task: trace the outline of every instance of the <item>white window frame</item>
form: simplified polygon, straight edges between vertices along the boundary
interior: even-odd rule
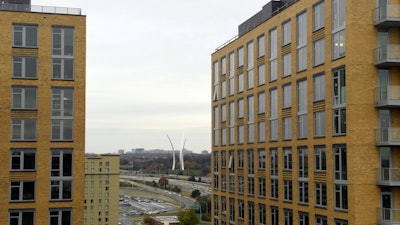
[[[13,24],[13,47],[35,48],[39,47],[38,46],[38,26],[36,25],[29,25]],[[33,41],[36,42],[32,45],[29,45],[28,42],[28,38],[33,34],[35,37]],[[22,42],[23,43],[19,44],[16,43],[16,39],[17,35],[21,35]],[[29,33],[33,31],[34,31],[34,33]]]
[[[23,109],[32,110],[37,109],[37,87],[33,86],[13,86],[12,89],[12,109]],[[33,103],[28,104],[30,96],[31,98],[33,95],[33,99],[34,97]],[[17,102],[20,102],[21,106],[16,105]],[[28,106],[31,105],[33,106]]]
[[[14,141],[36,141],[37,137],[37,120],[35,119],[18,119],[16,118],[11,120],[11,140]],[[32,137],[27,137],[26,135],[28,134],[31,133]],[[27,130],[30,128],[34,129],[31,131]],[[29,127],[27,123],[28,123],[33,127]],[[14,132],[18,131],[19,131],[18,134]]]

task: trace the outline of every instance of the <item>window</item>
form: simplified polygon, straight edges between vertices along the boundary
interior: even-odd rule
[[[248,175],[254,174],[254,151],[251,149],[247,151],[247,156],[248,162],[247,167],[248,165]]]
[[[244,154],[243,150],[238,150],[238,168],[243,168],[244,166]]]
[[[333,0],[332,3],[332,59],[336,59],[345,56],[345,0]]]
[[[291,22],[290,20],[282,24],[282,44],[283,46],[288,44],[291,43]]]
[[[11,122],[11,140],[14,141],[35,141],[36,139],[36,127],[37,123],[36,119],[12,119]]]
[[[297,97],[298,103],[298,137],[299,139],[303,138],[307,138],[308,127],[307,124],[307,85],[306,80],[303,80],[298,82],[298,99]]]
[[[226,120],[226,104],[222,104],[221,107],[221,122],[225,122]]]
[[[273,148],[271,149],[270,150],[270,175],[273,176],[278,176],[278,158],[277,149]]]
[[[57,141],[69,141],[73,140],[73,120],[74,90],[70,88],[63,88],[65,89],[57,88],[53,88],[52,91],[52,121],[51,139]]]
[[[270,140],[272,141],[276,141],[278,137],[278,107],[277,102],[278,100],[277,89],[271,89],[270,92]]]
[[[243,47],[241,47],[237,50],[238,52],[238,67],[239,67],[243,66],[244,62],[244,56]]]
[[[327,218],[324,216],[322,216],[316,215],[316,225],[327,225]]]
[[[221,145],[225,146],[226,144],[226,128],[222,128],[221,131]]]
[[[59,79],[72,80],[74,77],[74,29],[65,27],[62,28],[58,27],[53,27],[53,75],[53,79]]]
[[[51,183],[51,191],[50,200],[72,200],[72,168],[73,156],[72,149],[52,149],[51,152],[51,179],[50,177]]]
[[[245,126],[241,125],[239,126],[238,127],[238,144],[243,144],[244,142],[244,127]]]
[[[272,179],[270,180],[271,184],[271,192],[270,190],[271,194],[271,199],[276,200],[278,199],[278,179]]]
[[[34,201],[35,199],[35,182],[33,181],[11,181],[10,184],[10,201]]]
[[[23,86],[13,86],[12,89],[12,108],[15,109],[37,109],[37,87]]]
[[[263,204],[259,204],[259,225],[266,225],[266,206]]]
[[[35,217],[34,210],[32,209],[27,209],[25,210],[10,210],[9,213],[9,224],[12,225],[34,225]]]
[[[36,25],[20,25],[14,24],[13,27],[13,47],[25,47],[34,48],[38,46],[38,26]]]
[[[243,220],[244,218],[244,214],[245,208],[244,201],[242,200],[238,200],[238,218]]]
[[[324,2],[322,1],[313,6],[313,30],[315,31],[324,27],[324,20],[325,22],[324,15],[325,17],[324,8]]]
[[[258,114],[262,114],[265,113],[265,92],[262,92],[258,93]]]
[[[229,77],[234,77],[235,63],[235,53],[233,52],[232,51],[229,55]]]
[[[233,198],[229,198],[229,204],[230,208],[229,215],[229,219],[231,223],[234,223],[235,219],[235,199]]]
[[[290,117],[287,117],[283,118],[283,139],[286,140],[290,140],[292,137],[292,118]]]
[[[253,143],[254,141],[254,96],[250,95],[252,96],[248,96],[247,101],[248,99],[248,143]]]
[[[298,164],[299,178],[308,178],[308,152],[306,147],[299,147],[298,150]]]
[[[254,195],[254,177],[248,177],[248,195]]]
[[[258,178],[259,184],[259,196],[261,197],[265,197],[266,195],[266,182],[265,178]]]
[[[308,213],[303,212],[299,212],[299,225],[309,225],[309,217]]]
[[[291,89],[291,84],[289,83],[290,84],[283,85],[282,90],[283,88],[283,106],[281,107],[285,108],[288,108],[292,106],[292,102],[291,100],[292,96]]]
[[[265,54],[265,39],[264,35],[262,35],[258,37],[258,57],[264,56]]]
[[[325,111],[314,112],[314,136],[317,137],[324,137],[325,135],[326,128],[325,119]]]
[[[315,171],[318,172],[326,172],[326,150],[325,146],[316,146],[314,150],[315,158]]]
[[[235,110],[235,101],[234,103],[233,101],[229,103],[229,144],[231,144],[231,145],[235,143]]]
[[[299,187],[298,185],[299,191],[299,204],[308,204],[308,182],[306,181],[299,181],[298,183]]]
[[[217,173],[218,173],[218,152],[214,152],[213,156],[214,164],[214,172]]]
[[[229,178],[229,185],[230,183],[229,190],[231,192],[235,192],[235,179],[234,175],[230,175]]]
[[[250,225],[254,225],[254,202],[250,202],[249,200],[248,205],[248,223],[246,224]]]
[[[286,201],[290,201],[291,203],[292,199],[292,181],[290,180],[284,180],[284,200]]]
[[[244,88],[244,76],[243,74],[239,74],[238,77],[238,93],[239,93],[243,92]]]
[[[38,77],[38,62],[37,58],[31,57],[13,57],[13,61],[12,76],[14,78],[20,78],[33,79]]]
[[[348,225],[348,222],[347,221],[335,219],[335,224],[333,225]]]
[[[283,77],[287,77],[287,76],[291,75],[292,63],[291,53],[286,53],[288,54],[283,55],[282,60],[282,67],[283,65],[282,71],[282,75]]]
[[[71,225],[72,223],[72,216],[71,209],[50,209],[49,213],[50,221],[50,225]]]
[[[346,69],[343,68],[333,71],[333,114],[334,120],[333,118],[334,135],[341,135],[346,134],[346,99],[346,91],[345,74],[345,70]]]
[[[258,168],[261,169],[265,169],[265,160],[266,156],[265,153],[265,149],[261,148],[263,149],[258,149],[258,160],[259,164]]]
[[[221,58],[221,75],[225,75],[226,73],[226,57],[225,56]]]
[[[269,67],[270,69],[270,81],[273,81],[277,79],[278,70],[277,69],[278,64],[277,55],[277,30],[276,28],[272,30],[271,30],[269,34],[270,40],[269,39],[270,49]]]
[[[225,196],[221,196],[221,212],[222,214],[226,214],[226,197]]]
[[[284,170],[290,170],[288,171],[292,170],[292,149],[289,147],[284,147],[283,150],[283,158],[284,156],[283,160],[284,164],[283,166]]]
[[[261,85],[265,84],[265,64],[258,66],[258,85]]]
[[[234,155],[234,151],[229,151],[229,160],[228,165],[229,171],[230,173],[234,173],[235,171],[235,164]]]
[[[244,192],[244,177],[242,176],[238,176],[238,192],[239,194],[243,194]]]
[[[247,79],[248,77],[247,83],[248,89],[252,89],[254,86],[254,71],[253,69],[248,71],[247,72]]]
[[[214,189],[217,190],[218,190],[219,187],[218,182],[218,174],[214,174]],[[101,191],[100,189],[99,191]]]
[[[226,166],[226,151],[222,150],[224,151],[221,151],[221,168],[225,168]]]
[[[229,96],[230,96],[234,95],[235,91],[235,84],[234,80],[235,81],[234,77],[229,77]]]
[[[316,66],[323,64],[325,61],[325,39],[323,38],[319,40],[318,40],[313,43],[314,54],[314,58],[313,65]]]
[[[265,142],[266,131],[265,130],[265,122],[258,122],[258,142]]]
[[[299,72],[307,69],[307,16],[306,12],[303,13],[297,16],[297,71]]]
[[[314,76],[314,101],[326,100],[325,99],[325,74],[321,74]]]
[[[344,145],[335,145],[333,146],[334,154],[334,158],[335,162],[334,167],[335,177],[334,175],[335,191],[335,209],[343,210],[347,210],[348,208],[348,202],[347,179],[347,165],[346,146]]]
[[[32,171],[36,169],[36,149],[30,149],[26,148],[28,149],[11,149],[11,171]]]
[[[238,99],[238,118],[243,118],[244,116],[244,99],[242,98],[240,99]]]
[[[253,41],[250,41],[247,45],[247,66],[248,70],[251,69],[253,69],[254,65],[254,45]]]
[[[271,207],[271,225],[279,225],[279,212],[278,208],[274,207]]]
[[[326,187],[326,183],[315,183],[315,188],[316,206],[321,207],[326,207],[327,205],[327,198]]]
[[[226,183],[227,185],[226,180],[226,175],[221,175],[221,191],[226,191],[226,185],[227,187]]]
[[[225,98],[226,96],[226,81],[222,81],[221,84],[221,98]]]
[[[216,194],[214,197],[214,216],[218,216],[218,203],[219,205],[218,201],[218,197]]]
[[[284,209],[284,225],[293,225],[293,215],[292,210],[288,209]]]

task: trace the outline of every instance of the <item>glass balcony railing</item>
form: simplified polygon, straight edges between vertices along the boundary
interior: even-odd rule
[[[375,106],[377,107],[381,107],[396,108],[400,107],[400,86],[388,86],[384,87],[380,87],[376,89],[375,90]]]
[[[381,46],[379,47],[374,50],[374,61],[375,65],[384,67],[395,66],[400,66],[400,45],[396,44],[387,44],[389,45]]]
[[[8,11],[29,12],[43,13],[58,14],[77,15],[81,15],[81,9],[77,8],[58,7],[48,6],[43,6],[24,4],[20,4],[4,3],[0,3],[0,10],[3,11]]]
[[[400,146],[400,128],[398,127],[387,127],[389,128],[384,128],[376,129],[376,145],[379,146]]]
[[[378,215],[379,221],[377,222],[381,225],[399,225],[400,223],[400,209],[384,208],[378,208]]]
[[[400,5],[383,5],[381,6],[380,6],[374,10],[374,23],[376,26],[383,27],[391,27],[400,26]]]
[[[377,171],[377,184],[383,186],[400,186],[400,168],[378,168]]]

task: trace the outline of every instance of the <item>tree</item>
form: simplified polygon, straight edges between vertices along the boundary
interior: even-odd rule
[[[188,181],[195,182],[196,182],[196,180],[194,176],[193,175],[189,177],[188,180]]]
[[[196,198],[201,195],[201,193],[198,189],[194,189],[196,190],[193,190],[191,196],[193,197],[191,198]]]
[[[178,214],[178,220],[179,220],[181,225],[195,225],[199,223],[200,222],[193,208],[190,209],[185,211],[179,211]]]
[[[167,178],[165,177],[160,177],[159,182],[158,180],[159,186],[160,188],[164,187],[164,190],[165,188],[168,184],[169,182]]]
[[[150,216],[147,216],[143,218],[143,223],[146,224],[150,224],[151,220],[152,220]]]

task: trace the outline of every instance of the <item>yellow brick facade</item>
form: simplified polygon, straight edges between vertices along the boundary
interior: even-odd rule
[[[97,157],[86,157],[85,162],[85,184],[84,195],[85,199],[84,212],[84,224],[92,225],[90,224],[107,225],[118,224],[119,216],[119,171],[120,159],[119,155],[103,154]]]
[[[66,209],[71,211],[72,217],[71,224],[83,224],[83,190],[84,176],[82,172],[84,168],[85,140],[85,98],[86,44],[86,17],[81,15],[73,15],[31,12],[0,11],[0,37],[1,41],[0,50],[0,97],[0,122],[3,126],[0,130],[0,155],[2,162],[0,189],[0,224],[10,224],[10,211],[27,209],[34,212],[34,219],[33,224],[49,224],[49,209]],[[74,92],[73,136],[72,141],[51,141],[51,123],[52,87],[68,87],[73,88]],[[69,27],[74,29],[74,80],[58,80],[52,79],[52,27]],[[65,149],[72,149],[72,198],[68,200],[50,200],[51,149]],[[12,109],[12,88],[16,86],[32,86],[37,87],[37,108],[32,110]],[[23,118],[36,119],[36,141],[10,141],[12,135],[11,120],[16,118]],[[37,57],[38,65],[37,79],[23,79],[13,78],[13,56]],[[35,148],[35,168],[31,171],[11,171],[11,150],[17,148]],[[37,26],[37,47],[29,48],[13,46],[13,26],[16,24]],[[35,181],[34,201],[10,201],[11,190],[10,186],[12,181]]]
[[[317,218],[323,217],[329,225],[345,224],[370,225],[381,223],[394,224],[399,219],[394,217],[400,205],[398,184],[386,185],[377,184],[377,170],[381,167],[380,158],[380,148],[377,143],[376,129],[380,126],[378,114],[380,109],[389,110],[391,115],[390,127],[400,126],[398,109],[385,106],[379,109],[375,106],[375,92],[378,87],[378,68],[389,70],[390,86],[400,85],[398,64],[386,66],[374,64],[374,50],[377,46],[379,25],[374,25],[374,11],[377,7],[377,1],[366,0],[356,1],[346,0],[336,1],[345,4],[345,56],[333,59],[333,37],[332,24],[333,0],[317,1],[300,0],[287,2],[292,3],[273,16],[214,52],[211,61],[212,94],[213,166],[213,224],[258,224],[260,215],[260,203],[266,206],[266,224],[272,224],[271,207],[278,209],[279,224],[285,224],[285,210],[292,210],[292,224],[300,224],[300,215],[306,212],[309,224],[317,224]],[[339,67],[345,69],[345,115],[346,133],[339,135],[334,133],[335,110],[333,91],[334,87],[333,74]],[[336,185],[342,182],[335,179],[335,150],[336,146],[345,146],[347,162],[347,178],[344,182],[347,189],[347,210],[336,207]],[[305,70],[297,72],[297,16],[306,12],[307,34],[307,65]],[[298,84],[301,80],[307,82],[307,138],[298,138]],[[308,174],[306,180],[308,184],[308,203],[299,202],[299,181],[304,181],[299,175],[299,148],[307,148]],[[270,89],[277,89],[278,129],[277,140],[270,141]],[[270,82],[270,54],[270,30],[277,28],[277,79]],[[278,165],[277,175],[278,185],[278,198],[271,198],[271,149],[276,149]],[[325,99],[314,102],[314,77],[319,74],[325,74]],[[324,146],[326,150],[326,172],[315,171],[315,146]],[[254,87],[248,89],[248,44],[251,40],[254,44]],[[248,96],[254,96],[254,142],[248,142]],[[314,137],[314,112],[325,111],[325,134],[321,137]],[[320,3],[324,3],[324,27],[313,31],[313,7]],[[313,65],[314,53],[314,41],[325,38],[324,64]],[[229,95],[229,55],[232,51],[235,55],[234,77],[235,91],[233,95]],[[316,206],[316,183],[326,183],[326,206]],[[391,149],[391,168],[398,168],[400,164],[398,146],[394,143],[381,145]],[[234,102],[235,112],[234,122],[235,140],[231,145],[229,141],[230,129],[229,102]],[[291,21],[291,43],[282,46],[283,22]],[[283,140],[283,118],[292,117],[291,140]],[[398,23],[388,28],[390,44],[400,44]],[[283,87],[287,84],[291,84],[291,107],[283,108]],[[283,55],[291,52],[291,75],[283,77]],[[292,170],[284,169],[284,155],[282,150],[289,146],[292,151]],[[284,200],[284,180],[292,180],[292,201]],[[391,208],[385,209],[381,196],[382,190],[391,190]],[[258,93],[265,91],[265,113],[258,114]],[[257,122],[265,121],[265,141],[259,142]],[[258,57],[258,39],[263,34],[265,38],[265,55]],[[265,84],[258,85],[258,66],[265,64]],[[259,178],[266,178],[266,197],[259,197]],[[258,153],[260,149],[265,149],[265,169],[258,169],[259,160]],[[248,150],[254,151],[254,173],[249,173]],[[238,99],[244,99],[244,118],[238,118]],[[244,65],[238,68],[238,50],[242,46],[244,50]],[[240,125],[244,125],[244,143],[238,143],[238,129]],[[244,90],[238,93],[238,74],[244,75]],[[394,5],[394,17],[398,19],[399,1],[388,1],[390,5]],[[234,152],[234,173],[229,172],[230,151]],[[239,175],[244,177],[244,191],[239,194],[238,185]],[[250,195],[248,177],[254,177],[254,193]],[[243,151],[244,164],[243,168],[238,168],[239,151]],[[230,191],[229,176],[235,176],[235,191]],[[244,217],[239,218],[239,200],[244,202]],[[234,200],[234,220],[230,219],[230,199]],[[254,205],[254,220],[250,219],[249,202]],[[226,104],[226,121],[222,121],[221,108]],[[221,87],[224,80],[226,85],[226,97],[222,97]],[[226,74],[221,69],[224,56],[226,60]],[[226,176],[226,190],[222,188],[222,176]],[[222,211],[222,198],[226,198],[226,210]],[[226,136],[222,137],[222,129],[226,129]],[[218,89],[218,95],[215,99],[215,89]],[[226,138],[226,144],[222,144],[222,138]],[[222,166],[222,161],[226,161],[226,166]],[[383,210],[388,216],[382,216]]]

